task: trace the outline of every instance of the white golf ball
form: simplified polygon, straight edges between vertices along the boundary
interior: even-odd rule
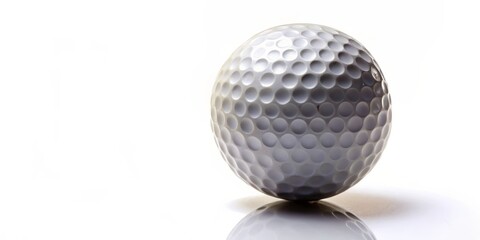
[[[294,24],[275,27],[257,34],[240,46],[224,64],[214,85],[211,101],[211,123],[217,144],[223,157],[234,172],[243,180],[258,190],[272,196],[289,200],[311,201],[332,196],[344,191],[360,181],[376,164],[386,144],[391,126],[391,100],[383,74],[373,57],[360,43],[344,33],[325,26],[310,24]]]

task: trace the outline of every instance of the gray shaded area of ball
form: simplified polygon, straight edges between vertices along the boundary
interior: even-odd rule
[[[227,238],[229,240],[263,240],[267,239],[286,240],[297,239],[306,240],[310,239],[347,240],[371,240],[376,239],[374,235],[364,222],[351,213],[337,206],[323,202],[307,203],[277,202],[262,207],[249,214],[236,225]]]
[[[388,138],[392,119],[390,95],[382,72],[370,53],[359,43],[350,36],[329,27],[311,24],[295,24],[275,27],[259,33],[240,46],[223,65],[215,82],[211,99],[211,123],[216,142],[223,157],[234,172],[243,180],[258,190],[272,196],[289,200],[311,201],[332,196],[344,191],[358,182],[369,172],[379,159]]]

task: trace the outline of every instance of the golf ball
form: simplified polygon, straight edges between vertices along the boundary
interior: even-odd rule
[[[217,144],[223,157],[233,171],[244,181],[258,190],[272,196],[289,200],[310,201],[333,196],[346,190],[361,180],[377,162],[387,142],[391,125],[391,100],[383,74],[377,63],[363,45],[345,33],[325,26],[310,24],[294,24],[275,27],[257,34],[240,46],[223,65],[215,82],[211,98],[211,124]]]
[[[230,233],[226,240],[243,240],[247,239],[254,240],[275,239],[279,240],[296,239],[308,240],[309,239],[327,239],[331,240],[336,239],[343,240],[347,239],[370,240],[376,239],[374,235],[364,222],[351,213],[335,205],[324,202],[308,203],[277,202],[261,207],[248,215],[238,223]]]

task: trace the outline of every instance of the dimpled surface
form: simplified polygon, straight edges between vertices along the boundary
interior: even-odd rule
[[[269,204],[258,209],[248,215],[238,223],[228,236],[227,240],[243,240],[247,239],[254,240],[264,240],[268,239],[285,240],[297,239],[306,240],[311,239],[348,240],[373,240],[375,237],[368,227],[361,220],[351,213],[331,204],[319,202],[317,203],[301,204],[288,202],[276,202],[278,203]]]
[[[253,187],[269,195],[289,200],[316,200],[332,196],[344,191],[358,182],[369,172],[379,159],[388,138],[391,124],[391,100],[382,72],[369,52],[358,42],[344,33],[325,26],[310,24],[296,24],[275,27],[259,33],[240,46],[224,64],[214,85],[211,101],[211,122],[216,142],[224,159],[238,176]]]

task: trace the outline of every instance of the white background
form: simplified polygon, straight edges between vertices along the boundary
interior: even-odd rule
[[[365,222],[378,239],[480,239],[477,227],[480,223],[479,170],[479,60],[478,8],[459,1],[297,1],[0,1],[0,239],[225,239],[231,230],[246,214],[267,203],[276,201],[257,192],[236,178],[223,161],[214,143],[209,124],[210,91],[219,68],[233,50],[252,35],[264,29],[285,23],[306,22],[327,25],[348,33],[367,46],[382,67],[392,95],[394,120],[389,143],[378,165],[363,181],[349,191],[326,200],[352,212]]]

